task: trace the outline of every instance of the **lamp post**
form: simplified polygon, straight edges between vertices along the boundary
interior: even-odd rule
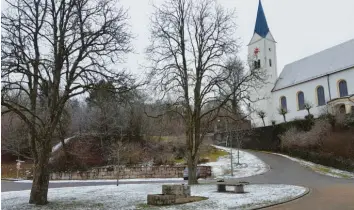
[[[122,126],[119,126],[120,130],[120,139],[118,143],[117,160],[118,158],[117,162],[118,164],[117,179],[117,186],[119,185],[119,181],[120,169],[120,154],[121,146],[123,146],[122,143],[123,136],[121,135],[123,135],[122,130]]]
[[[228,128],[228,120],[226,120],[226,124],[227,140],[228,144],[229,142],[230,152],[230,158],[231,170],[231,174],[232,178],[234,176],[233,171],[233,157],[232,142],[232,138],[230,138],[231,133]]]

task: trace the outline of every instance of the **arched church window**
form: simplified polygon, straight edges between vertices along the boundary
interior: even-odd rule
[[[326,105],[325,104],[325,97],[324,90],[323,86],[318,86],[316,90],[317,94],[317,102],[318,106]]]
[[[284,97],[283,95],[280,99],[280,105],[281,109],[287,110],[287,103],[285,95]]]
[[[272,61],[273,60],[269,59],[269,64],[270,68],[272,65]]]
[[[305,107],[304,108],[305,104],[304,93],[301,91],[300,90],[297,94],[298,110],[303,110]]]
[[[340,80],[338,84],[339,96],[342,97],[346,96],[348,95],[347,84],[345,80]]]

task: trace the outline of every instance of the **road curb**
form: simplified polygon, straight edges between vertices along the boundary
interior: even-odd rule
[[[11,181],[15,182],[16,181],[21,181],[25,179],[21,179],[9,178],[1,178],[2,181]]]
[[[304,186],[298,185],[292,185],[294,186],[298,186],[306,188],[306,191],[300,195],[297,196],[293,198],[279,202],[270,204],[263,205],[253,208],[246,208],[246,210],[255,210],[267,208],[274,206],[275,206],[291,202],[299,199],[309,194],[310,192],[310,188]]]

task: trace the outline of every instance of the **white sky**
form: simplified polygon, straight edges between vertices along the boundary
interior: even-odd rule
[[[354,38],[354,15],[353,17],[354,0],[262,0],[263,6],[270,30],[272,34],[277,42],[278,70],[279,74],[285,65],[299,59]],[[144,51],[148,44],[149,40],[149,18],[153,10],[151,5],[153,1],[157,4],[164,0],[120,0],[121,4],[126,8],[128,8],[131,19],[132,30],[136,37],[133,42],[135,53],[128,56],[127,63],[122,66],[136,74],[142,74],[145,70],[138,64],[144,64]],[[247,45],[253,34],[258,4],[258,0],[217,0],[221,5],[227,8],[236,9],[237,17],[238,30],[235,36],[240,38],[242,46],[240,57],[245,60],[247,53]],[[1,0],[2,4],[5,1]]]
[[[285,65],[292,62],[338,44],[354,38],[354,0],[262,0],[263,6],[270,30],[277,43],[278,73],[280,73]],[[153,10],[151,6],[152,2],[158,3],[164,0],[120,0],[123,5],[129,9],[133,31],[137,36],[133,43],[137,54],[129,56],[126,65],[132,72],[140,74],[144,70],[138,66],[144,63],[144,50],[149,41],[149,18]],[[253,34],[258,5],[258,0],[217,0],[221,5],[227,8],[232,8],[236,9],[237,16],[238,32],[235,36],[240,38],[242,42],[241,58],[246,60],[247,54],[247,45]]]

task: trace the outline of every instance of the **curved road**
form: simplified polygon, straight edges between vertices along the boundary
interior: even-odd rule
[[[288,203],[268,208],[271,209],[294,210],[292,209],[330,210],[334,209],[341,210],[354,210],[354,179],[344,179],[327,176],[320,174],[302,166],[298,163],[277,155],[260,152],[248,151],[257,156],[270,166],[270,170],[264,174],[238,179],[235,180],[247,181],[254,184],[258,183],[273,184],[288,184],[305,186],[310,188],[310,193],[304,197]],[[117,183],[111,182],[79,182],[75,183],[50,183],[50,188],[81,186],[104,185],[112,185]],[[1,192],[8,191],[25,190],[31,188],[31,183],[19,183],[2,181]],[[164,181],[156,181],[148,183],[160,183]],[[136,184],[147,182],[131,182]],[[179,181],[175,183],[183,183],[183,180]]]
[[[302,166],[298,163],[277,155],[260,152],[249,152],[257,156],[270,166],[270,170],[264,174],[240,179],[237,180],[247,181],[251,183],[286,184],[299,185],[309,187],[311,192],[307,195],[297,200],[287,203],[268,208],[266,209],[289,210],[293,210],[297,209],[310,210],[354,210],[354,179],[344,179],[332,177],[320,174],[308,168]]]

